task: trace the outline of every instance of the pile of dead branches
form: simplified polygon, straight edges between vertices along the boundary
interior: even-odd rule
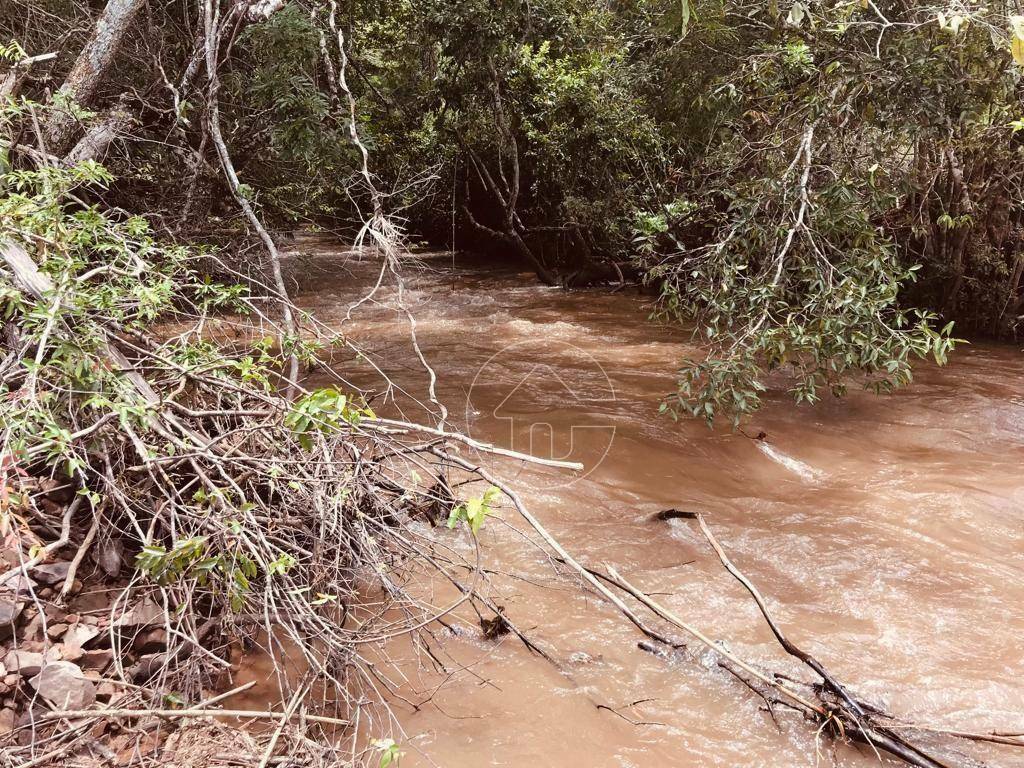
[[[350,756],[360,730],[345,725],[361,720],[366,732],[388,734],[387,715],[360,714],[385,700],[383,685],[359,651],[367,645],[425,628],[467,601],[493,616],[495,608],[474,592],[480,566],[416,531],[413,520],[443,521],[462,506],[446,479],[448,445],[502,452],[446,430],[442,410],[436,427],[381,418],[318,359],[318,351],[349,343],[309,320],[299,334],[293,305],[274,286],[213,284],[198,267],[217,257],[208,252],[160,242],[143,219],[83,203],[80,188],[105,183],[105,171],[94,163],[61,166],[43,158],[0,177],[0,292],[6,317],[0,363],[0,508],[6,566],[0,576],[0,604],[15,678],[3,703],[13,764],[28,765],[90,747],[83,736],[95,721],[175,710],[177,718],[204,714],[234,661],[233,648],[261,644],[278,671],[285,709],[246,715],[275,722],[295,749],[317,743],[326,755],[343,748],[323,732],[310,742],[305,733],[343,728]],[[73,608],[85,572],[100,569],[128,578],[94,585],[115,595],[101,606],[106,619],[86,624]],[[410,593],[407,574],[425,569],[440,572],[461,594],[454,605],[436,606]],[[101,693],[79,662],[85,654],[109,650],[101,672],[119,691],[116,707],[89,708]],[[233,313],[245,334],[231,350],[211,344],[203,332],[216,313]],[[332,378],[313,388],[295,375],[299,362]],[[398,275],[393,253],[383,252],[384,271]],[[313,691],[324,697],[324,706],[308,712]],[[30,123],[37,114],[31,104],[21,114]],[[59,576],[40,588],[41,573]],[[268,757],[280,744],[276,737],[267,746]],[[122,566],[106,568],[115,552]]]
[[[207,277],[212,263],[221,275],[238,272],[207,250],[169,242],[166,227],[157,235],[145,219],[97,203],[112,177],[97,161],[126,124],[122,118],[82,121],[143,3],[111,0],[56,97],[35,101],[18,94],[31,68],[50,60],[7,47],[0,139],[13,164],[0,175],[0,291],[5,321],[0,369],[0,510],[6,566],[0,574],[0,606],[14,675],[0,703],[9,763],[24,766],[111,751],[96,739],[98,723],[207,716],[240,653],[258,644],[275,669],[282,698],[280,711],[245,712],[245,717],[277,723],[261,762],[285,748],[315,761],[355,760],[357,752],[389,732],[386,683],[360,649],[403,634],[421,632],[464,603],[511,630],[494,605],[476,592],[481,563],[419,532],[414,520],[467,522],[474,533],[485,508],[463,505],[448,481],[450,446],[512,455],[448,431],[431,370],[416,345],[415,321],[408,312],[411,341],[430,376],[428,426],[381,418],[320,359],[320,353],[350,342],[297,312],[285,292],[278,249],[246,194],[219,128],[219,67],[241,25],[276,9],[276,4],[201,2],[201,29],[185,80],[194,85],[205,72],[206,118],[202,124],[235,202],[266,249],[268,283],[216,284]],[[372,242],[384,278],[400,280],[397,234],[374,191],[374,210],[359,236]],[[332,7],[322,49],[341,57],[332,79],[337,100],[350,108],[352,141],[361,148],[363,183],[374,190],[345,77],[344,43]],[[438,606],[412,593],[408,582],[423,570],[440,574],[460,595],[452,604]],[[232,349],[211,344],[205,332],[213,316],[227,312],[243,330]],[[109,597],[76,614],[91,586]],[[321,386],[309,386],[299,367],[321,372]],[[462,493],[481,477],[469,466]]]
[[[490,447],[438,428],[379,418],[355,393],[284,379],[288,352],[272,351],[255,330],[277,326],[250,302],[255,343],[232,354],[215,348],[201,337],[207,314],[186,312],[184,295],[166,312],[183,331],[164,339],[127,318],[112,322],[110,307],[90,308],[97,269],[121,270],[124,252],[105,262],[102,251],[53,255],[5,232],[0,277],[13,313],[8,324],[2,425],[3,509],[8,567],[0,576],[0,591],[15,615],[28,605],[44,618],[31,627],[14,620],[10,649],[46,655],[57,639],[45,623],[80,593],[83,564],[93,573],[111,551],[122,553],[129,579],[104,607],[110,614],[83,650],[111,647],[114,661],[107,673],[132,693],[95,712],[51,698],[45,712],[34,708],[45,688],[25,689],[11,703],[24,727],[34,732],[63,718],[123,717],[166,708],[171,691],[182,712],[207,712],[208,691],[221,689],[234,645],[260,645],[277,664],[290,715],[302,709],[304,729],[336,729],[358,716],[361,706],[383,700],[382,686],[360,655],[360,647],[427,627],[468,600],[492,616],[494,607],[473,592],[480,567],[414,529],[414,520],[444,521],[459,504],[447,481],[449,444],[487,451]],[[453,606],[432,606],[406,590],[406,573],[424,567],[441,573],[462,595]],[[83,729],[76,726],[20,746],[27,761],[37,758],[41,744],[56,754],[77,742]],[[131,657],[139,610],[147,613],[142,626],[163,628],[161,646],[140,658]],[[61,584],[42,597],[36,588],[40,571],[63,565]],[[328,695],[323,707],[306,710],[312,690]],[[328,749],[334,741],[321,733],[316,742]],[[387,721],[372,726],[386,734]],[[58,260],[64,270],[50,277]]]

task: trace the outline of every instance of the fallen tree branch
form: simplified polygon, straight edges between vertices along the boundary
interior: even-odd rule
[[[60,536],[55,540],[42,547],[35,556],[21,564],[12,568],[0,575],[0,586],[6,585],[11,580],[23,574],[27,575],[29,570],[43,562],[52,554],[65,546],[70,542],[71,524],[74,516],[84,497],[77,495],[66,509],[62,520]]]
[[[613,566],[606,566],[612,582],[621,588],[660,617],[691,635],[706,647],[719,654],[763,683],[777,690],[797,704],[809,711],[826,718],[829,713],[820,705],[813,702],[757,669],[705,635],[702,631],[681,619],[668,609],[656,602],[645,593],[637,588],[620,575]]]
[[[81,51],[67,77],[59,90],[59,101],[63,108],[52,112],[46,125],[47,143],[55,154],[61,154],[69,143],[77,126],[77,121],[71,109],[67,108],[66,103],[72,102],[82,107],[90,107],[115,59],[127,32],[146,3],[142,0],[109,0],[95,26],[93,33]]]
[[[207,109],[210,134],[231,192],[249,223],[257,233],[266,249],[275,287],[280,301],[282,317],[282,333],[278,336],[282,352],[288,351],[288,374],[286,378],[286,399],[291,400],[295,392],[299,370],[298,357],[293,348],[298,339],[298,330],[282,271],[280,254],[272,237],[257,215],[252,205],[246,196],[220,129],[218,96],[219,90],[218,57],[217,53],[221,33],[219,4],[215,10],[213,0],[206,0],[204,8],[205,47],[208,84],[207,95]]]
[[[499,447],[492,444],[475,440],[465,435],[446,430],[442,430],[408,422],[384,418],[378,418],[363,424],[368,428],[372,429],[379,425],[391,426],[404,430],[420,432],[459,442],[482,452],[498,455],[538,465],[580,471],[584,470],[584,464],[577,462],[563,461],[544,458]]]
[[[474,474],[499,489],[511,500],[517,511],[547,544],[553,550],[559,555],[563,562],[571,568],[617,608],[646,636],[668,645],[673,645],[667,638],[647,626],[621,599],[610,590],[594,575],[571,555],[564,548],[530,512],[521,499],[510,487],[485,469],[438,449],[434,448],[432,452],[439,457]]]
[[[156,717],[170,719],[212,717],[228,717],[248,719],[275,720],[287,720],[293,716],[294,712],[290,713],[256,710],[223,710],[204,708],[200,709],[133,709],[57,710],[46,713],[35,719],[39,721],[69,718],[99,717],[123,719],[127,718]],[[350,721],[331,717],[302,713],[301,718],[311,722],[339,726],[351,726]]]
[[[72,559],[59,594],[60,599],[65,600],[73,589],[79,567],[90,549],[100,526],[102,515],[102,505],[98,507],[90,502],[93,517],[90,527]]]
[[[731,561],[701,515],[695,513],[689,516],[697,521],[702,532],[728,572],[741,583],[754,599],[761,613],[776,639],[786,652],[799,660],[817,674],[824,682],[824,689],[837,697],[838,706],[829,710],[829,716],[841,723],[844,731],[873,747],[882,749],[912,765],[922,768],[946,768],[947,765],[898,734],[887,724],[879,724],[875,717],[880,714],[889,719],[887,715],[857,699],[815,658],[788,639],[771,616],[764,599],[757,588]]]
[[[703,534],[715,551],[726,570],[743,585],[752,596],[771,631],[784,650],[808,666],[823,679],[827,687],[840,697],[862,718],[865,714],[862,707],[842,685],[811,655],[794,644],[786,637],[769,612],[764,599],[752,582],[733,564],[709,528],[703,516],[697,512],[694,516]]]

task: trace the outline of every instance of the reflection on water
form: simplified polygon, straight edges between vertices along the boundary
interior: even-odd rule
[[[1015,349],[974,345],[957,354],[945,370],[921,365],[915,386],[883,398],[860,392],[813,408],[791,404],[780,387],[751,425],[767,442],[658,416],[659,399],[673,387],[672,372],[688,349],[684,334],[643,321],[650,308],[635,292],[564,292],[536,285],[530,276],[446,255],[427,256],[408,275],[406,302],[416,315],[418,342],[440,373],[439,394],[473,437],[570,456],[588,466],[589,475],[570,485],[559,472],[496,462],[552,532],[586,563],[612,565],[689,620],[754,661],[792,672],[743,589],[726,574],[688,521],[655,522],[650,515],[668,507],[702,510],[739,567],[758,584],[787,632],[866,698],[928,725],[1024,731],[1024,361]],[[564,664],[566,675],[512,641],[486,642],[475,628],[449,636],[444,649],[468,670],[454,676],[418,711],[397,700],[407,765],[472,766],[793,766],[878,764],[869,750],[817,748],[812,727],[783,712],[775,725],[749,691],[696,654],[665,662],[637,649],[637,633],[602,602],[554,576],[545,554],[509,527],[494,521],[482,533],[497,601]],[[390,309],[395,293],[389,289],[359,310],[345,332],[411,393],[425,393],[427,380],[410,349],[404,317]],[[350,303],[372,280],[375,266],[322,247],[302,265],[302,303],[329,325],[339,325]],[[395,643],[387,649],[407,678],[400,687],[408,700],[421,700],[445,679]],[[1024,765],[1022,750],[974,749],[995,765]],[[372,373],[349,360],[344,371],[355,382],[373,383]],[[518,525],[509,508],[504,521]]]

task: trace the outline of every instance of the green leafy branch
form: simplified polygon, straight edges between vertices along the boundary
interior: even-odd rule
[[[448,528],[454,529],[461,520],[468,523],[474,536],[477,535],[484,521],[501,497],[502,493],[498,487],[490,486],[481,497],[473,497],[453,507],[451,511],[447,522]]]
[[[359,401],[333,388],[326,388],[317,390],[296,401],[285,418],[285,424],[294,434],[304,449],[311,450],[313,446],[313,437],[314,433],[329,434],[337,433],[344,425],[357,426],[364,418],[373,419],[377,416],[363,401]]]

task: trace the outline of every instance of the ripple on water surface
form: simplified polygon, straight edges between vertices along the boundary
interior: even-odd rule
[[[506,444],[542,419],[553,433],[575,436],[575,449],[592,464],[583,480],[565,485],[555,473],[503,464],[531,508],[570,550],[590,565],[612,564],[697,625],[769,668],[797,671],[775,645],[745,591],[725,573],[697,531],[687,521],[651,522],[651,514],[668,507],[702,510],[737,564],[757,583],[788,632],[866,696],[926,723],[964,728],[1024,730],[1024,474],[1024,364],[1016,349],[975,345],[943,369],[921,364],[915,385],[886,398],[858,392],[813,408],[792,406],[783,388],[771,392],[749,429],[768,434],[767,442],[657,416],[657,404],[672,388],[672,369],[693,349],[686,334],[645,322],[650,308],[644,296],[594,291],[567,293],[542,287],[511,271],[500,275],[445,256],[424,259],[432,271],[410,277],[421,346],[440,372],[440,390],[453,414],[469,414],[474,437]],[[511,640],[483,642],[472,627],[446,641],[446,653],[473,671],[455,675],[417,712],[396,703],[407,737],[408,765],[548,767],[689,766],[817,766],[833,758],[816,750],[813,728],[784,712],[776,726],[747,688],[690,651],[665,661],[637,649],[638,634],[605,604],[553,575],[550,558],[511,528],[496,522],[481,536],[498,603],[565,666],[564,675]],[[391,368],[421,387],[403,319],[395,316],[391,288],[348,331],[383,345]],[[375,273],[371,265],[358,263],[342,283],[319,286],[334,293],[325,316],[337,321]],[[531,382],[516,432],[493,411],[539,362],[559,372]],[[446,677],[420,669],[410,648],[408,693],[430,691]],[[614,398],[599,399],[587,358],[598,361],[614,387]],[[834,757],[839,766],[879,765],[870,752],[843,748]],[[1024,766],[1020,750],[987,751],[992,765]],[[595,444],[608,436],[571,428],[604,423],[616,429],[608,451]],[[488,368],[481,384],[470,387],[482,367],[511,343],[526,341]],[[499,517],[521,527],[510,508],[502,508]],[[325,293],[304,302],[323,306]],[[565,382],[582,395],[565,396]]]

